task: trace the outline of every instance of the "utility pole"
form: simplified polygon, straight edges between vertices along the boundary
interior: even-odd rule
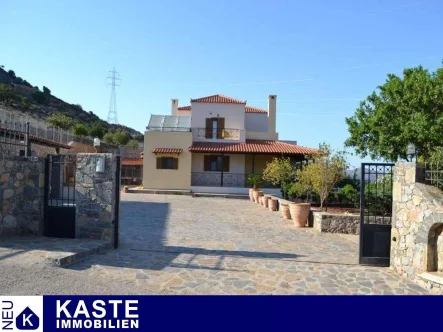
[[[116,101],[116,86],[119,86],[118,81],[120,81],[119,73],[113,67],[113,70],[109,71],[109,75],[111,75],[106,78],[111,81],[106,85],[111,86],[111,94],[107,122],[111,124],[118,124],[117,110]]]

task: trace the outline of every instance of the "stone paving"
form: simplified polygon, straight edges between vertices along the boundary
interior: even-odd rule
[[[38,264],[58,266],[67,266],[91,254],[98,253],[110,248],[110,244],[100,240],[80,239],[70,239],[54,238],[31,236],[14,236],[8,237],[0,238],[0,261],[9,260],[14,257],[14,261],[24,265],[34,265]]]
[[[94,277],[140,288],[140,293],[159,294],[427,294],[426,290],[399,276],[388,268],[358,266],[358,244],[336,234],[318,233],[311,229],[295,229],[290,221],[282,219],[279,212],[272,212],[256,204],[243,200],[215,198],[195,198],[188,196],[133,194],[122,194],[120,225],[121,242],[120,249],[92,256],[81,262],[74,264],[70,268],[87,273]]]

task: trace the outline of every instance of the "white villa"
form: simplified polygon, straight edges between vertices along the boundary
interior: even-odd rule
[[[246,100],[239,100],[221,95],[215,95],[191,100],[190,105],[179,107],[177,98],[171,101],[171,115],[151,115],[145,134],[143,169],[143,187],[147,189],[168,190],[183,190],[199,193],[214,193],[247,194],[250,187],[247,180],[249,174],[261,174],[269,161],[275,157],[288,156],[293,164],[303,161],[316,150],[300,146],[291,141],[279,141],[276,129],[276,95],[268,95],[268,110],[247,105]],[[280,195],[280,190],[269,184],[263,184],[265,192]]]

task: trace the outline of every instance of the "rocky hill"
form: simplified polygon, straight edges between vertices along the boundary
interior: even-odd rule
[[[52,95],[49,89],[45,87],[41,88],[34,86],[20,77],[16,76],[15,72],[11,70],[7,71],[0,66],[0,88],[6,89],[10,98],[0,98],[0,104],[4,110],[10,111],[19,116],[31,117],[37,120],[43,120],[55,113],[62,113],[67,115],[81,123],[88,124],[96,122],[100,123],[106,130],[121,130],[126,131],[134,138],[143,134],[131,128],[124,126],[111,124],[101,119],[91,111],[84,110],[80,104],[70,104]],[[2,89],[0,97],[5,95]]]

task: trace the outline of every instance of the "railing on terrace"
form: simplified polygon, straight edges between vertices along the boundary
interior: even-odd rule
[[[194,186],[217,187],[236,187],[240,188],[251,187],[247,180],[250,174],[238,173],[212,172],[191,172],[191,185]],[[269,183],[264,183],[259,186],[262,188],[277,188],[279,187]]]
[[[241,133],[241,129],[237,129],[223,128],[224,129],[216,128],[192,128],[193,131],[195,131],[196,138],[216,139],[239,140],[240,140]]]
[[[177,132],[190,132],[191,128],[172,127],[146,127],[147,131],[160,131]]]

